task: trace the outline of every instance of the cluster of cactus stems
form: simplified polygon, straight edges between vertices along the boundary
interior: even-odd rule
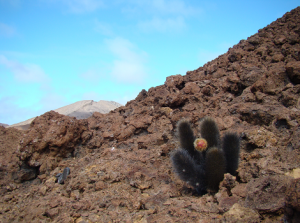
[[[202,195],[208,192],[218,192],[219,184],[224,179],[224,173],[229,173],[234,176],[238,167],[240,144],[240,139],[236,133],[225,133],[225,134],[221,142],[218,126],[212,118],[206,117],[200,122],[200,138],[196,138],[193,133],[193,131],[189,122],[185,120],[178,121],[177,129],[181,148],[177,150],[171,155],[171,159],[175,173],[179,176],[179,178],[194,188],[198,194]]]

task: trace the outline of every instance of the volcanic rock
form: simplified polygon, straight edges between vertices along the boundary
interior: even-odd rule
[[[17,187],[17,185],[12,182],[12,176],[13,172],[17,172],[19,169],[19,164],[18,166],[19,161],[18,157],[16,155],[16,148],[17,148],[19,144],[19,140],[22,135],[22,131],[12,128],[5,128],[2,126],[0,126],[0,179],[1,191],[11,190],[12,189]]]
[[[170,76],[163,85],[141,91],[135,100],[106,114],[94,113],[90,118],[79,120],[51,111],[35,119],[27,131],[11,133],[1,130],[0,141],[9,140],[1,149],[2,154],[6,154],[9,161],[2,169],[2,173],[12,173],[4,176],[1,182],[0,221],[5,222],[297,222],[299,218],[299,180],[297,176],[300,160],[300,96],[299,74],[300,48],[300,6],[259,31],[254,35],[234,46],[226,53],[196,70],[187,72],[185,76],[178,75]],[[237,132],[241,138],[240,160],[236,177],[226,173],[216,194],[207,194],[199,196],[173,173],[169,154],[179,147],[176,129],[177,122],[183,118],[189,120],[196,136],[199,136],[199,122],[207,115],[216,120],[222,136],[226,132]],[[57,184],[55,176],[66,167],[70,167],[70,174],[62,184]]]

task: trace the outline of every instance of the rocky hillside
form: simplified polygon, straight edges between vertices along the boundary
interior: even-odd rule
[[[0,137],[4,145],[12,133],[16,137],[8,140],[16,147],[1,147],[2,153],[6,153],[6,162],[1,163],[1,182],[0,221],[5,222],[249,222],[300,222],[300,141],[300,6],[252,36],[229,49],[229,51],[194,71],[187,72],[185,76],[177,75],[168,77],[164,85],[141,91],[135,100],[107,114],[94,113],[90,118],[79,120],[52,111],[36,118],[27,131],[13,133],[2,131]],[[173,173],[170,161],[170,152],[175,150],[179,145],[176,133],[176,123],[183,118],[190,120],[196,135],[199,135],[199,121],[206,116],[212,117],[217,121],[222,136],[226,131],[237,132],[241,138],[241,147],[240,160],[237,176],[226,174],[218,193],[198,196]],[[56,183],[56,174],[62,173],[65,167],[70,167],[70,174],[63,184]]]

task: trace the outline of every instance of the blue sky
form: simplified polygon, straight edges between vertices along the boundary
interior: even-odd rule
[[[246,39],[284,14],[298,6],[300,2],[291,0],[274,1],[222,1],[214,0],[206,1],[192,0],[188,1],[180,0],[22,0],[0,0],[0,123],[11,124],[20,122],[54,109],[82,100],[104,100],[115,101],[125,105],[127,101],[134,99],[142,89],[147,89],[163,84],[167,76],[178,74],[185,75],[186,71],[196,69],[225,52],[242,39]]]

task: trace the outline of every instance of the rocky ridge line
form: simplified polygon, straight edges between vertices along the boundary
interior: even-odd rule
[[[92,100],[82,100],[62,107],[54,110],[60,114],[65,115],[72,117],[76,117],[78,119],[85,119],[90,117],[96,111],[105,114],[114,109],[123,105],[113,101],[107,101],[101,100],[97,102],[96,102]],[[8,126],[6,127],[12,127],[16,128],[20,130],[27,130],[30,126],[31,122],[37,117],[35,117],[25,121]]]

